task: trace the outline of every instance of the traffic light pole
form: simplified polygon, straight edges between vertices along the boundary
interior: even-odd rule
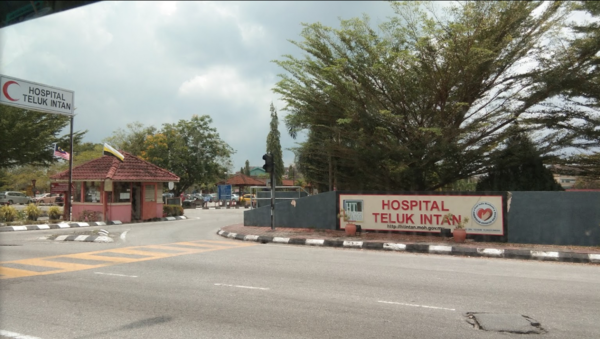
[[[275,190],[276,184],[274,180],[275,180],[275,168],[272,168],[270,175],[271,185],[271,230],[275,230],[274,222],[275,214]]]

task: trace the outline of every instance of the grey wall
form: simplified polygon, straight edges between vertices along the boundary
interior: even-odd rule
[[[515,243],[594,246],[600,246],[600,192],[513,192],[508,217],[508,241]]]
[[[292,201],[287,198],[291,198],[297,199],[300,197],[305,197],[309,195],[305,192],[297,192],[281,191],[279,192],[275,192],[275,204],[284,203],[289,203]],[[271,191],[258,191],[257,194],[257,198],[268,198],[270,199],[271,195]],[[270,200],[262,200],[258,200],[258,207],[266,206],[270,206]],[[280,198],[285,198],[287,199],[283,199],[279,200]]]
[[[327,192],[298,199],[297,198],[295,207],[291,204],[291,200],[284,200],[275,204],[275,227],[304,228],[308,228],[313,227],[319,229],[336,229],[337,225],[336,202],[336,192]],[[244,226],[270,226],[270,204],[266,206],[244,211]],[[280,192],[283,193],[294,193],[292,192]],[[276,193],[276,197],[280,196]]]

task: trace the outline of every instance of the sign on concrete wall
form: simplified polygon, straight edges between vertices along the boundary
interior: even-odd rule
[[[367,194],[347,194],[339,193],[339,209],[344,209],[349,221],[361,226],[363,230],[389,230],[427,232],[440,232],[441,228],[453,229],[457,223],[464,222],[465,218],[469,219],[465,226],[467,234],[496,235],[500,236],[504,235],[504,217],[503,196],[499,195],[389,195]],[[450,212],[453,217],[447,217]]]
[[[0,75],[0,103],[26,109],[45,112],[72,116],[74,112],[74,92],[58,88],[32,82],[16,78]]]

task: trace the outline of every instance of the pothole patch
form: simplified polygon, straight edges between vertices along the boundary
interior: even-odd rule
[[[543,334],[548,332],[542,328],[540,323],[534,319],[525,315],[515,314],[504,314],[476,312],[469,312],[466,314],[467,320],[474,328],[486,331],[499,332],[503,332],[519,334]]]

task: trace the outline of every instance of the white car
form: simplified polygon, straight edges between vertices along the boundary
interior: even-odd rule
[[[8,191],[4,192],[0,192],[0,204],[28,204],[32,202],[31,198],[29,197],[23,193],[14,191]]]

